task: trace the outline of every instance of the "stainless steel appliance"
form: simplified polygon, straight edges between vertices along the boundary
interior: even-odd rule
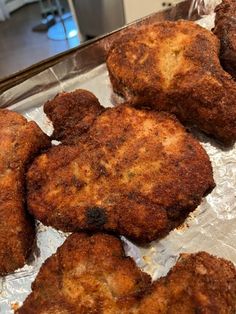
[[[90,36],[92,37],[107,33],[120,27],[125,24],[124,9],[122,0],[73,0],[73,4],[75,9],[75,12],[81,34],[85,36]]]

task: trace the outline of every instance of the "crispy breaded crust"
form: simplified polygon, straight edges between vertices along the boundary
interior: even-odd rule
[[[87,314],[91,313],[108,314],[181,314],[194,314],[199,313],[216,314],[234,314],[236,309],[236,270],[231,262],[214,257],[204,252],[193,254],[183,254],[167,276],[158,280],[151,285],[151,278],[146,274],[138,269],[133,260],[125,256],[120,241],[115,237],[103,234],[89,236],[85,234],[72,234],[51,258],[43,264],[35,281],[32,285],[32,292],[27,298],[23,305],[16,313],[21,314]]]
[[[72,144],[76,142],[78,137],[87,132],[90,127],[98,115],[102,113],[105,109],[100,104],[97,98],[93,94],[85,90],[79,89],[70,93],[70,97],[67,97],[68,93],[62,93],[58,94],[55,98],[46,102],[44,106],[44,111],[49,118],[53,122],[54,131],[52,137],[52,139],[58,140],[65,144]]]
[[[46,153],[35,159],[27,174],[28,190],[28,206],[31,213],[43,223],[65,231],[92,230],[108,230],[124,235],[136,241],[147,242],[164,235],[184,221],[187,215],[199,205],[203,196],[213,189],[214,185],[211,165],[207,154],[198,142],[189,134],[185,130],[173,116],[165,113],[158,113],[122,106],[107,110],[98,117],[83,139],[74,146],[60,146],[52,148]]]
[[[228,145],[232,144],[236,138],[236,85],[231,76],[222,69],[219,62],[219,41],[212,33],[190,21],[179,21],[175,22],[165,21],[132,29],[116,41],[108,54],[107,65],[114,91],[124,96],[131,105],[146,104],[157,110],[174,113],[184,123],[195,125],[201,130]]]
[[[215,27],[213,30],[214,34],[220,39],[221,46],[220,53],[220,57],[222,65],[226,71],[227,71],[236,79],[236,40],[235,36],[236,30],[236,1],[228,0],[223,0],[215,9],[216,14],[215,21]]]
[[[230,262],[220,258],[217,258],[205,252],[201,252],[193,254],[182,254],[174,267],[170,271],[167,276],[153,283],[150,293],[143,299],[138,314],[154,314],[158,313],[179,314],[194,314],[198,313],[215,314],[234,314],[236,310],[236,270],[234,265]]]
[[[34,224],[33,220],[28,214],[25,209],[25,176],[26,168],[29,162],[40,149],[50,146],[50,142],[48,138],[34,122],[29,122],[19,114],[11,111],[0,109],[0,275],[7,274],[24,265],[32,246],[34,239]]]

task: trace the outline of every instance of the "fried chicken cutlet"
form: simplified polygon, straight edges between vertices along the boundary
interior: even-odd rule
[[[135,109],[124,105],[114,108],[109,108],[96,117],[88,131],[80,139],[76,137],[76,145],[60,145],[51,149],[34,160],[27,174],[28,198],[28,207],[31,213],[43,223],[64,231],[97,230],[105,230],[124,235],[138,242],[148,242],[164,235],[184,221],[188,214],[200,204],[201,200],[214,186],[211,164],[206,153],[199,143],[189,134],[185,130],[175,118],[169,114]],[[66,107],[72,94],[68,93],[56,97],[55,108],[57,114],[58,98]],[[72,128],[75,123],[72,112],[69,121]],[[66,142],[66,137],[62,139]]]
[[[215,10],[216,14],[215,21],[215,27],[213,31],[216,36],[220,39],[221,46],[220,51],[220,57],[221,63],[224,69],[230,73],[236,79],[236,40],[235,36],[236,32],[236,0],[223,0],[222,3],[217,6]]]
[[[227,145],[231,145],[236,140],[236,85],[231,76],[222,69],[219,60],[219,42],[216,36],[207,30],[190,21],[179,21],[175,22],[165,21],[154,24],[133,28],[115,41],[108,54],[107,65],[114,91],[124,96],[125,100],[136,106],[146,104],[157,110],[174,113],[182,123],[193,125]]]
[[[22,267],[25,263],[32,246],[34,239],[34,224],[33,220],[28,214],[25,209],[25,177],[26,167],[34,155],[42,149],[49,146],[50,142],[48,138],[34,122],[28,122],[24,117],[17,113],[0,108],[0,276],[12,272],[18,268]]]
[[[118,314],[194,314],[199,313],[216,314],[235,314],[236,306],[236,269],[232,263],[223,259],[217,258],[205,252],[201,252],[194,254],[182,254],[176,264],[166,276],[152,283],[149,275],[141,271],[130,257],[126,257],[123,250],[121,241],[116,237],[104,234],[88,235],[75,233],[67,238],[65,242],[54,255],[48,258],[41,268],[32,287],[32,292],[27,298],[20,309],[15,313],[20,314],[87,314],[91,313]]]

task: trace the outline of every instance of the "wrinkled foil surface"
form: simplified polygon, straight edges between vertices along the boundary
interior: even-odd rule
[[[213,168],[216,187],[202,202],[199,206],[180,227],[172,231],[168,236],[145,247],[139,247],[124,238],[125,248],[126,253],[134,258],[137,264],[155,279],[166,274],[176,261],[181,252],[195,252],[204,250],[210,253],[229,260],[236,264],[236,177],[236,145],[230,149],[224,149],[205,136],[194,131],[209,155]],[[52,79],[56,77],[58,82],[45,92],[43,89],[37,93],[28,97],[23,97],[8,108],[22,113],[28,120],[35,120],[46,133],[50,135],[52,131],[52,127],[43,112],[43,105],[46,100],[54,96],[61,91],[69,91],[79,88],[88,89],[98,97],[103,106],[110,107],[118,98],[113,94],[105,63],[82,74],[76,72],[76,60],[72,60],[70,69],[67,69],[65,64],[60,65],[64,70],[74,71],[76,75],[65,81],[58,79],[59,75],[53,67],[46,72],[34,77],[33,83],[43,86],[49,85]],[[14,309],[20,306],[31,290],[31,285],[45,259],[52,255],[64,241],[68,235],[49,227],[45,227],[37,221],[37,242],[29,262],[25,267],[8,276],[0,278],[0,313],[14,313]],[[208,16],[197,22],[210,29],[213,25],[214,17]],[[0,96],[0,100],[3,105],[8,103],[12,96],[12,91]],[[13,91],[17,93],[17,86]],[[29,84],[33,84],[31,79]]]

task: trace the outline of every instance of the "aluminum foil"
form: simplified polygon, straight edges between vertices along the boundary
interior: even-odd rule
[[[190,19],[197,13],[197,15],[201,18],[196,22],[200,25],[210,30],[214,27],[215,16],[215,12],[214,11],[216,6],[220,3],[221,3],[221,0],[192,0],[192,2],[189,10],[188,17]]]
[[[181,252],[195,252],[203,250],[236,263],[236,192],[235,188],[236,182],[236,145],[232,148],[227,150],[219,146],[213,141],[199,133],[194,132],[208,153],[212,163],[216,187],[211,194],[204,198],[201,204],[180,227],[172,231],[168,236],[145,247],[139,247],[124,238],[126,253],[134,258],[137,264],[155,279],[166,274],[176,261]],[[20,112],[29,120],[35,120],[47,134],[51,134],[53,128],[43,112],[43,103],[60,91],[70,91],[76,88],[88,89],[98,97],[102,105],[106,107],[117,101],[117,97],[113,94],[105,63],[96,66],[96,62],[87,63],[85,68],[78,67],[78,59],[76,53],[74,57],[43,72],[0,96],[1,106]],[[0,313],[14,313],[14,309],[20,306],[31,290],[31,284],[35,278],[43,261],[56,251],[68,235],[49,227],[45,227],[41,223],[37,223],[37,244],[34,249],[28,265],[12,274],[0,279]],[[64,79],[65,75],[69,71],[74,74]],[[200,23],[207,23],[203,19]],[[95,61],[97,55],[93,53]],[[206,24],[212,24],[212,20]]]
[[[196,10],[198,14],[201,17],[208,16],[214,13],[214,10],[217,5],[221,3],[221,0],[192,0],[192,2],[189,11],[189,17],[190,19]]]

